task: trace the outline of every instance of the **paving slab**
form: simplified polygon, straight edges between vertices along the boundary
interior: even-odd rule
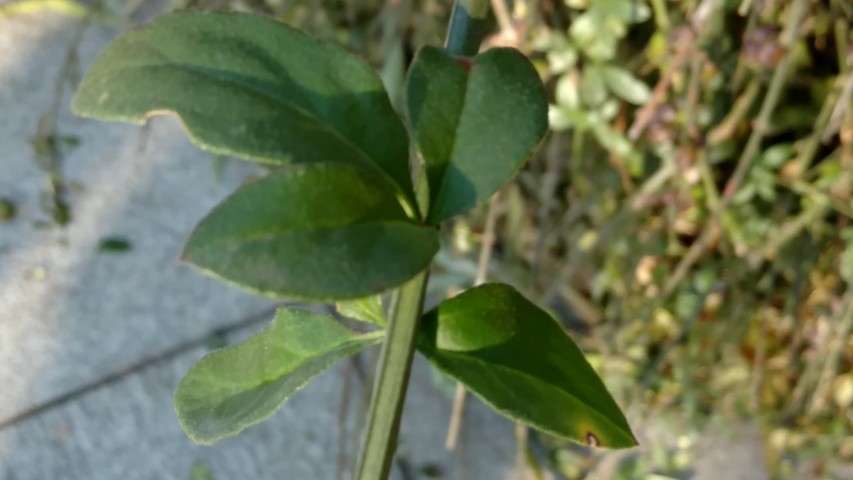
[[[73,219],[65,228],[39,226],[38,221],[50,220],[40,205],[46,177],[35,164],[31,141],[40,115],[49,109],[55,80],[77,21],[46,13],[35,17],[0,18],[0,141],[0,195],[16,203],[19,215],[9,223],[0,224],[0,386],[0,421],[177,345],[267,308],[271,302],[231,289],[176,263],[184,241],[197,221],[255,170],[238,163],[228,164],[219,182],[213,176],[210,157],[191,146],[173,120],[159,119],[146,129],[74,118],[68,111],[68,95],[63,96],[59,120],[60,134],[77,138],[79,145],[65,156],[64,177],[80,186],[69,197]],[[116,32],[94,26],[79,49],[80,64],[84,69]],[[128,239],[131,250],[120,253],[99,253],[98,244],[108,236]]]
[[[339,366],[322,375],[295,396],[270,420],[211,446],[196,446],[181,430],[173,413],[171,399],[174,387],[189,366],[206,351],[202,346],[172,360],[154,365],[103,388],[0,431],[0,477],[4,480],[39,480],[52,479],[75,480],[186,480],[193,466],[200,463],[208,467],[214,479],[338,479],[339,438],[352,439],[352,426],[362,388],[357,380],[352,381],[349,419],[342,430],[338,417],[345,369]],[[401,448],[407,467],[407,476],[395,467],[394,480],[422,479],[427,468],[441,473],[441,479],[511,479],[512,425],[474,401],[466,412],[468,421],[462,431],[464,447],[453,453],[443,450],[443,438],[450,409],[450,400],[432,385],[425,363],[418,362],[406,409],[401,435]]]

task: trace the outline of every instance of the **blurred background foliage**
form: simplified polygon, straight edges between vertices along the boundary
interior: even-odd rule
[[[488,204],[449,225],[431,288],[440,297],[471,285],[477,276],[511,283],[557,315],[582,345],[639,430],[666,417],[673,441],[621,462],[619,478],[681,478],[691,463],[692,433],[710,424],[727,425],[748,419],[762,427],[767,463],[781,479],[806,471],[817,478],[828,478],[833,463],[853,461],[853,133],[853,1],[844,0],[494,0],[494,33],[484,44],[519,47],[535,63],[549,91],[551,133],[526,169]],[[224,8],[260,12],[346,46],[375,65],[399,107],[407,63],[420,45],[441,44],[452,1],[424,0],[176,0],[173,8]],[[530,432],[526,458],[538,472],[549,470],[565,478],[583,478],[602,455]],[[103,0],[92,21],[128,27],[149,0]],[[4,4],[0,16],[42,7],[86,17],[87,7],[69,0],[19,0]]]

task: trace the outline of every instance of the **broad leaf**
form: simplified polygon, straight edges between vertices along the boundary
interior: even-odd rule
[[[349,300],[340,301],[336,303],[337,311],[342,315],[349,318],[360,321],[374,324],[381,327],[385,327],[388,321],[382,307],[382,299],[381,295],[372,295],[372,296]]]
[[[602,68],[596,64],[588,64],[583,70],[581,82],[580,92],[585,104],[590,107],[598,107],[607,99],[608,95],[607,89]]]
[[[498,284],[488,284],[471,289],[442,303],[424,317],[418,348],[431,362],[448,375],[463,384],[485,402],[506,416],[552,434],[585,443],[611,448],[624,448],[634,446],[636,442],[624,416],[599,377],[567,334],[548,314],[530,302],[510,286]]]
[[[210,353],[193,366],[180,383],[174,397],[174,404],[180,423],[189,436],[198,443],[211,444],[224,437],[234,435],[248,427],[266,420],[289,398],[334,363],[378,342],[384,333],[378,332],[361,335],[353,333],[328,316],[301,310],[282,308],[268,327],[241,343]]]
[[[184,259],[202,270],[261,295],[314,300],[337,300],[358,298],[378,293],[401,284],[428,266],[438,247],[437,230],[411,223],[390,189],[363,170],[338,163],[325,163],[288,168],[243,187],[211,212],[194,231],[185,248]]]
[[[534,151],[547,129],[547,102],[543,86],[535,69],[523,55],[514,49],[502,48],[493,49],[470,59],[455,59],[441,49],[425,46],[415,58],[407,78],[407,106],[410,128],[417,151],[426,164],[430,195],[429,223],[435,224],[468,210],[488,198],[513,176]]]
[[[403,124],[393,110],[379,77],[367,64],[334,43],[317,40],[273,20],[249,14],[228,13],[176,12],[160,17],[139,30],[125,33],[105,50],[83,80],[73,102],[74,112],[84,116],[140,124],[153,114],[174,113],[181,118],[193,143],[206,150],[273,165],[297,162],[337,161],[377,165],[400,186],[408,199],[412,199],[407,136]]]

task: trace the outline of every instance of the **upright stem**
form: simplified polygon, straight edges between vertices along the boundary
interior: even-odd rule
[[[400,420],[409,378],[429,270],[425,270],[394,292],[392,302],[389,323],[379,360],[371,401],[368,424],[357,475],[358,480],[385,480],[388,476],[396,447]]]
[[[388,478],[396,446],[401,416],[408,384],[429,272],[427,268],[393,293],[389,322],[379,359],[370,405],[367,429],[359,463],[357,480],[384,480]],[[454,5],[446,42],[446,50],[457,55],[473,55],[477,53],[485,31],[485,23],[489,0],[457,0]]]
[[[470,56],[478,53],[479,47],[486,32],[486,19],[488,11],[489,0],[456,0],[454,4],[450,19],[448,31],[445,43],[445,47],[448,52],[457,55],[465,55]]]

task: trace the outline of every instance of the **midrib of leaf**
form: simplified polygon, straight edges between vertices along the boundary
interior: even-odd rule
[[[282,373],[276,378],[259,382],[252,386],[243,388],[241,392],[237,392],[233,395],[229,395],[226,400],[241,393],[255,393],[247,403],[242,404],[237,415],[242,421],[234,423],[238,426],[227,429],[213,437],[200,437],[191,429],[187,427],[191,422],[177,409],[179,421],[189,436],[199,444],[211,444],[222,438],[234,435],[249,427],[262,422],[274,415],[278,409],[274,408],[263,415],[246,423],[247,414],[251,414],[254,410],[265,398],[256,392],[275,383],[284,384],[288,379],[289,375],[301,369],[308,370],[314,373],[304,377],[294,385],[290,393],[283,397],[282,401],[285,401],[297,393],[332,363],[338,360],[340,352],[355,349],[354,353],[370,346],[378,341],[384,335],[384,331],[378,331],[365,334],[333,347],[323,354],[308,358],[289,371]],[[210,382],[213,377],[207,376],[204,381],[209,385],[221,386],[224,382]],[[205,409],[216,409],[225,402],[219,402],[214,405]],[[226,386],[231,387],[231,383],[225,383]],[[187,375],[191,375],[192,369]]]
[[[249,384],[224,381],[220,378],[215,376],[205,376],[205,382],[211,385],[230,388],[238,388],[242,390],[247,390],[259,388],[267,384],[279,381],[282,377],[287,375],[306,363],[299,361],[305,359],[320,358],[348,348],[366,343],[377,341],[384,336],[384,331],[379,330],[363,334],[348,339],[331,347],[331,349],[318,356],[312,357],[312,354],[300,354],[292,351],[283,342],[272,342],[268,344],[280,350],[284,350],[288,355],[292,355],[298,362],[287,365],[282,365],[282,369],[276,372],[271,375],[267,375],[259,381]]]
[[[313,225],[307,228],[289,226],[260,231],[254,231],[246,235],[234,236],[230,236],[223,240],[214,243],[216,249],[226,246],[238,245],[249,242],[253,242],[272,239],[278,236],[301,233],[330,232],[344,230],[350,227],[366,225],[403,225],[417,227],[415,224],[402,220],[381,220],[359,221],[357,220],[343,225],[339,224],[333,224],[318,226]],[[205,247],[195,247],[195,249],[202,249]]]
[[[562,387],[551,382],[535,376],[524,371],[504,364],[487,362],[474,357],[451,352],[441,353],[439,350],[435,349],[436,356],[452,357],[453,361],[475,364],[479,367],[485,367],[486,370],[496,369],[504,371],[507,374],[515,375],[529,380],[539,384],[547,385],[566,397],[571,401],[580,405],[587,409],[589,413],[609,424],[617,430],[624,431],[623,427],[613,422],[606,414]],[[530,420],[526,420],[535,427],[544,431],[562,436],[563,434],[555,431],[546,425]],[[476,391],[472,390],[479,398],[497,411],[506,412],[510,412],[502,407],[498,407]],[[439,368],[452,377],[453,375],[450,369],[446,369],[443,365],[437,364]]]
[[[464,113],[467,106],[469,97],[468,92],[468,87],[473,69],[478,65],[472,61],[470,71],[469,69],[466,73],[465,87],[463,91],[462,108],[459,109],[459,113],[454,121],[456,133],[452,136],[450,154],[448,160],[444,166],[442,174],[441,182],[435,196],[435,202],[440,198],[445,186],[448,177],[447,173],[455,158],[456,158],[455,153],[457,145],[458,133],[459,126]],[[432,208],[427,216],[432,214]]]
[[[252,78],[226,71],[186,64],[165,62],[161,64],[141,64],[130,66],[119,66],[103,70],[90,77],[92,82],[100,77],[123,73],[128,71],[154,69],[172,69],[186,72],[198,76],[203,80],[210,80],[237,87],[241,87],[265,98],[283,109],[292,111],[318,130],[325,132],[353,152],[358,162],[379,173],[386,181],[390,183],[398,195],[398,199],[403,203],[402,198],[407,198],[402,186],[387,172],[379,162],[336,130],[322,121],[309,111],[288,101],[286,97],[280,96],[264,87],[270,85],[265,81],[259,81]],[[200,144],[214,153],[241,156],[267,164],[277,164],[278,162],[270,158],[227,148],[211,146],[207,141],[203,141],[187,127],[187,132]],[[159,53],[166,59],[170,60],[166,54],[152,45],[146,44],[153,50]],[[177,116],[181,117],[180,113],[170,109],[165,109]],[[150,115],[142,115],[143,121]]]

